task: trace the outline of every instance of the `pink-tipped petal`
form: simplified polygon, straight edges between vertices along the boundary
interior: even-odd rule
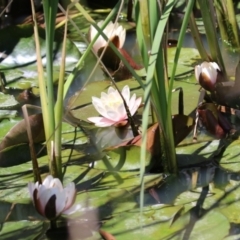
[[[96,126],[101,127],[105,127],[112,126],[115,122],[106,118],[100,117],[91,117],[87,119],[90,120],[88,121],[95,123]]]

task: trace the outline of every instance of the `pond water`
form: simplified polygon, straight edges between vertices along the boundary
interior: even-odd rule
[[[176,149],[180,170],[178,175],[172,175],[162,174],[158,165],[160,159],[153,159],[149,153],[146,160],[144,207],[140,213],[139,161],[140,151],[139,146],[124,146],[116,149],[112,147],[132,138],[131,130],[126,128],[119,131],[114,128],[104,129],[97,129],[84,122],[87,118],[96,114],[91,104],[91,96],[99,96],[101,91],[105,91],[111,83],[99,66],[86,85],[85,84],[96,62],[95,58],[90,55],[71,86],[64,105],[75,121],[81,119],[78,128],[64,122],[63,129],[63,142],[64,184],[72,181],[76,184],[77,194],[76,202],[82,205],[81,211],[70,218],[62,217],[59,221],[58,231],[49,229],[49,222],[43,219],[35,210],[30,200],[26,185],[29,181],[33,181],[32,168],[28,151],[28,144],[21,144],[27,140],[23,136],[12,131],[14,138],[21,139],[14,146],[13,150],[6,153],[2,153],[0,161],[5,162],[5,166],[0,168],[0,220],[1,226],[0,239],[101,239],[100,235],[112,240],[110,233],[117,239],[239,239],[240,233],[239,197],[240,198],[239,180],[240,165],[239,161],[240,147],[239,140],[229,138],[217,140],[204,129],[199,129],[197,142],[192,142],[192,132],[178,145]],[[189,114],[195,111],[198,102],[199,88],[193,75],[193,67],[199,59],[190,34],[187,32],[177,74],[181,76],[175,81],[175,87],[182,87],[184,92],[184,113]],[[229,77],[233,77],[240,54],[231,52],[223,43],[222,51]],[[129,32],[124,46],[137,63],[141,63],[134,32]],[[47,160],[46,153],[42,151],[42,144],[36,145],[39,158],[39,166],[43,176],[48,174]],[[20,120],[15,118],[7,119],[2,116],[1,129],[3,129],[1,138],[5,140],[6,132]],[[119,89],[128,84],[132,92],[140,96],[142,91],[138,84],[132,78],[118,83]],[[173,114],[177,113],[177,95],[173,96]],[[169,62],[170,68],[173,61],[171,57],[176,50],[169,48]],[[141,123],[141,108],[136,116],[136,122]],[[173,32],[168,37],[177,39],[179,33]],[[13,76],[8,86],[17,82],[18,78]],[[7,82],[11,76],[10,72],[6,72]],[[85,45],[81,43],[80,49],[84,51]],[[236,118],[235,123],[238,128],[239,122]],[[203,35],[203,41],[206,46],[206,40]],[[27,78],[27,82],[34,81]]]

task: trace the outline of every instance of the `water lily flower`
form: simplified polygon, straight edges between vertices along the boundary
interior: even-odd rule
[[[69,183],[64,189],[62,184],[58,178],[54,178],[50,175],[45,178],[42,184],[39,184],[39,182],[33,183],[28,183],[28,189],[32,200],[35,207],[39,214],[51,220],[55,219],[57,217],[61,214],[69,215],[75,212],[81,208],[80,204],[74,205],[76,194],[75,184],[73,182]]]
[[[109,87],[107,93],[103,92],[101,94],[101,98],[93,97],[92,98],[92,102],[95,108],[102,117],[91,117],[87,119],[92,122],[97,126],[100,127],[105,127],[114,125],[116,127],[123,126],[127,124],[127,120],[128,118],[126,110],[124,106],[123,100],[120,95],[118,91],[112,87]],[[131,114],[131,116],[133,116],[139,107],[141,103],[141,96],[140,98],[136,98],[136,94],[134,94],[130,99],[130,91],[129,86],[125,85],[122,90],[121,93],[128,107]]]
[[[195,68],[195,76],[200,85],[206,90],[211,91],[213,91],[214,90],[218,75],[218,71],[219,73],[221,71],[217,63],[213,62],[204,62],[200,65],[197,65]]]
[[[116,47],[120,49],[122,48],[125,41],[126,35],[126,31],[122,26],[117,23],[109,22],[108,24],[103,31],[106,36],[113,42]],[[106,46],[107,45],[107,41],[100,35],[96,41],[93,46],[93,49],[97,54],[99,49]],[[89,33],[89,35],[90,40],[91,42],[98,32],[96,28],[95,30],[95,27],[91,25]],[[104,22],[105,21],[101,21],[96,24],[101,28]]]

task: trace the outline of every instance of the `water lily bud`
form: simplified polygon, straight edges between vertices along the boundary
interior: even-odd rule
[[[29,183],[28,188],[31,198],[35,207],[39,214],[51,220],[55,219],[57,217],[61,214],[69,215],[79,210],[81,206],[78,204],[74,205],[76,194],[75,184],[73,182],[69,183],[64,189],[60,180],[49,175],[45,179],[42,184],[37,183]]]
[[[210,91],[214,91],[216,82],[217,82],[218,72],[220,72],[221,71],[217,63],[213,62],[204,62],[200,65],[197,65],[195,68],[195,76],[200,85],[206,90]]]
[[[108,24],[103,31],[106,36],[110,39],[117,48],[120,49],[123,47],[125,41],[126,35],[126,30],[120,25],[118,23],[114,24],[113,22],[109,22]],[[95,42],[93,46],[93,49],[97,54],[99,49],[106,46],[107,45],[107,41],[100,35]],[[98,32],[95,28],[95,27],[91,25],[90,27],[89,34],[90,41],[92,41]],[[101,21],[96,24],[98,25],[100,29],[105,21]]]
[[[100,127],[116,126],[117,127],[122,126],[127,124],[127,120],[128,118],[126,110],[124,106],[123,100],[117,90],[111,87],[110,86],[107,93],[103,92],[101,94],[101,98],[93,97],[92,98],[92,102],[95,108],[102,117],[91,117],[87,119],[92,122],[97,126]],[[136,94],[134,94],[130,99],[130,91],[129,86],[125,85],[121,92],[121,93],[128,107],[131,114],[131,116],[133,116],[139,107],[141,103],[142,98],[136,98]]]

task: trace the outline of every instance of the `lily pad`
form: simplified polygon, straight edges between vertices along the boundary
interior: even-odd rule
[[[34,82],[30,86],[36,86],[38,77],[37,70],[36,59],[37,61],[36,54],[35,43],[32,25],[22,25],[20,26],[10,26],[1,30],[0,33],[0,48],[1,58],[0,69],[4,70],[5,78],[5,84],[9,87],[20,88],[25,85],[19,83],[23,81],[23,83],[28,79]],[[67,39],[66,48],[66,70],[72,70],[75,65],[81,56],[81,55],[78,49],[73,42]],[[57,32],[55,36],[54,47],[54,62],[53,60],[54,67],[54,73],[56,76],[56,80],[60,68],[63,36]],[[40,42],[42,58],[42,61],[45,66],[46,63],[45,40],[44,31],[43,29],[39,29]],[[13,67],[15,70],[13,71]]]
[[[192,72],[193,72],[195,64],[200,61],[200,56],[197,49],[191,48],[182,48],[178,62],[176,73],[176,76],[183,76]],[[174,59],[176,51],[176,48],[168,48],[168,70],[169,76],[171,76]]]
[[[18,101],[16,101],[13,95],[3,94],[1,91],[0,93],[0,108],[1,110],[14,109],[14,108],[16,109],[19,105]]]

